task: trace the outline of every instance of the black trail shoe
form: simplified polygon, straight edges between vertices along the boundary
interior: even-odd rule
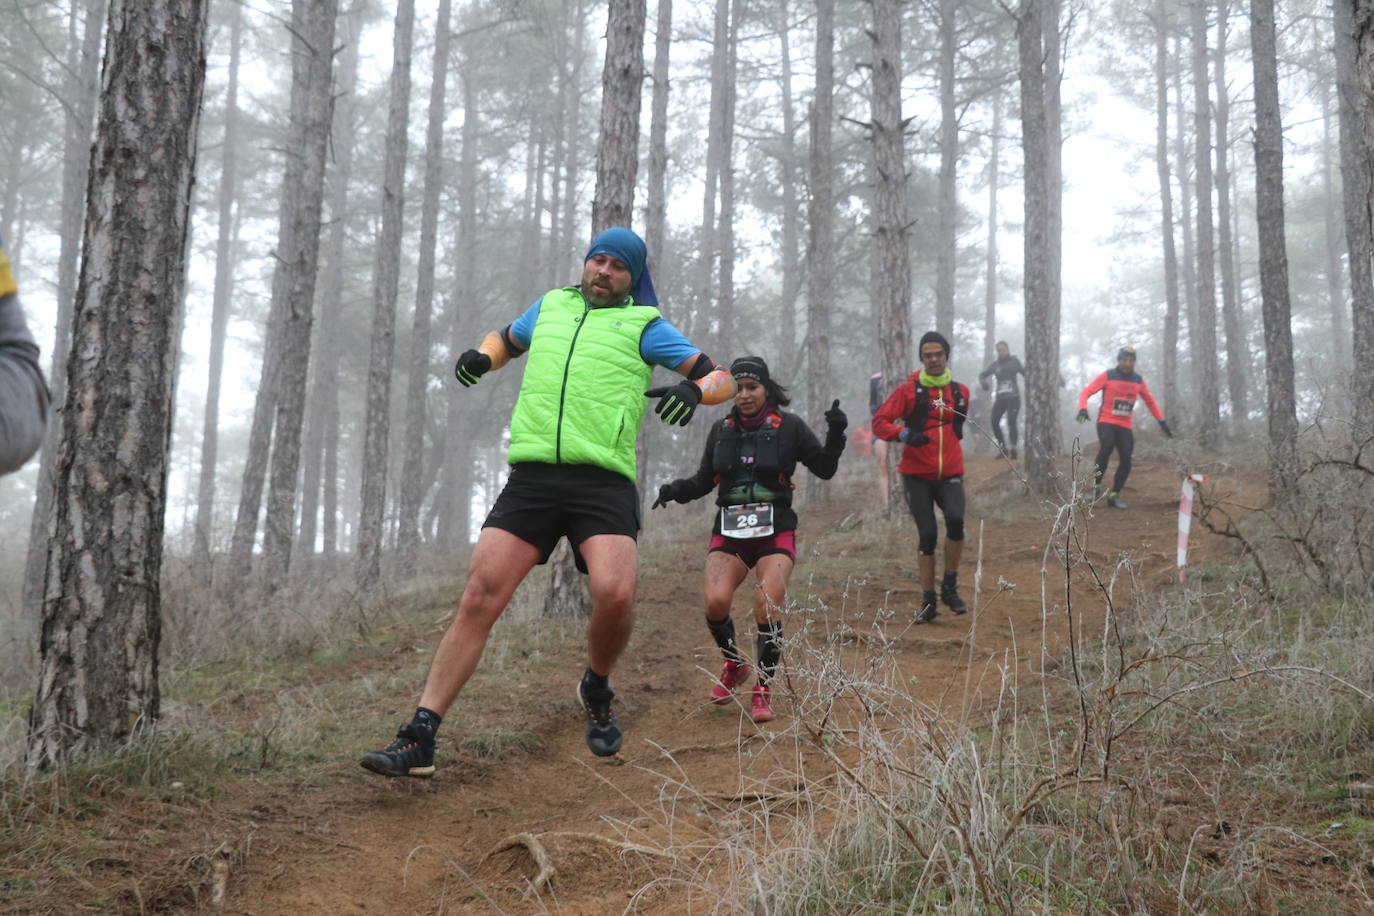
[[[408,777],[429,778],[436,772],[433,764],[435,744],[430,737],[410,723],[398,729],[397,737],[386,749],[367,752],[360,760],[360,765],[367,770],[388,777]]]
[[[957,587],[942,584],[940,596],[943,603],[949,608],[951,612],[957,615],[963,615],[968,611],[968,607],[957,591]]]
[[[930,597],[923,598],[921,606],[916,613],[914,618],[916,623],[928,623],[934,620],[938,613],[937,606],[933,598],[933,592]]]
[[[579,680],[576,693],[578,701],[587,714],[587,729],[586,742],[588,747],[594,755],[602,757],[612,756],[620,751],[623,743],[623,735],[614,712],[610,705],[615,693],[608,687],[600,689],[585,689],[583,683]]]

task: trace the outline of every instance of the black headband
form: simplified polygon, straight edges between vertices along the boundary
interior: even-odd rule
[[[762,358],[754,356],[739,357],[731,363],[730,370],[732,377],[739,378],[744,377],[751,378],[761,383],[769,381],[769,369],[766,363]]]

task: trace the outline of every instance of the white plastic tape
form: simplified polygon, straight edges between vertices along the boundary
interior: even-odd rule
[[[1207,481],[1207,476],[1197,474],[1186,476],[1182,481],[1178,520],[1178,533],[1177,562],[1179,582],[1183,583],[1185,576],[1186,558],[1190,531],[1195,482],[1200,483]]]

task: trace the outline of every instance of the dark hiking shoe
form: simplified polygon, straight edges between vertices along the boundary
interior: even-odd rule
[[[433,764],[435,743],[423,730],[408,722],[400,728],[395,739],[386,749],[367,752],[359,762],[362,767],[372,772],[389,777],[409,777],[428,778],[434,774],[435,768]]]
[[[1112,491],[1107,494],[1107,505],[1115,509],[1126,509],[1127,505],[1120,497],[1118,491]]]
[[[586,742],[588,747],[594,755],[604,757],[612,756],[619,752],[623,743],[623,735],[611,705],[614,693],[609,687],[598,689],[586,689],[580,679],[576,693],[578,701],[587,714],[587,729]]]
[[[934,620],[938,613],[938,609],[933,597],[923,598],[921,606],[915,615],[914,619],[916,623],[928,623]]]
[[[950,586],[942,584],[940,593],[941,601],[949,608],[951,612],[957,615],[963,615],[968,611],[968,607],[957,591],[957,587]]]

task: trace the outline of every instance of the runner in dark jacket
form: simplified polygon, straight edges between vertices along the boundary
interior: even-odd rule
[[[993,435],[1000,449],[1008,451],[1011,458],[1016,460],[1018,435],[1017,420],[1021,406],[1021,401],[1017,376],[1026,374],[1024,368],[1017,357],[1010,355],[1008,343],[1000,340],[996,345],[997,358],[977,376],[984,390],[993,389],[993,403],[990,422]],[[1006,448],[1000,423],[1004,415],[1007,421],[1010,450]],[[995,383],[990,385],[989,378]]]
[[[968,607],[957,592],[958,567],[962,551],[965,499],[963,483],[964,463],[961,443],[969,395],[967,386],[954,381],[948,367],[949,345],[943,335],[931,330],[920,339],[919,352],[924,367],[899,385],[873,417],[873,430],[882,439],[905,443],[898,471],[902,476],[907,501],[919,531],[918,565],[924,597],[915,619],[924,624],[937,616],[934,582],[934,553],[939,535],[933,508],[940,506],[946,524],[945,569],[940,592],[941,599],[955,614],[964,614]]]
[[[35,452],[41,443],[45,427],[49,396],[39,363],[39,350],[27,326],[19,300],[18,291],[2,241],[0,241],[0,474],[6,474],[19,469]]]
[[[800,417],[780,409],[790,404],[786,389],[771,379],[767,365],[761,357],[749,356],[735,360],[730,369],[736,383],[735,408],[711,427],[697,473],[663,485],[652,508],[693,501],[715,490],[717,507],[705,569],[706,622],[725,659],[722,674],[710,691],[713,703],[729,704],[733,689],[747,678],[751,667],[737,647],[730,611],[734,594],[753,568],[760,583],[753,599],[757,634],[757,685],[753,690],[751,715],[755,722],[772,721],[769,682],[779,661],[782,626],[780,617],[788,581],[796,559],[795,533],[798,521],[792,506],[792,476],[799,462],[823,480],[834,476],[844,447],[847,419],[836,400],[826,412],[827,436],[823,445]]]

